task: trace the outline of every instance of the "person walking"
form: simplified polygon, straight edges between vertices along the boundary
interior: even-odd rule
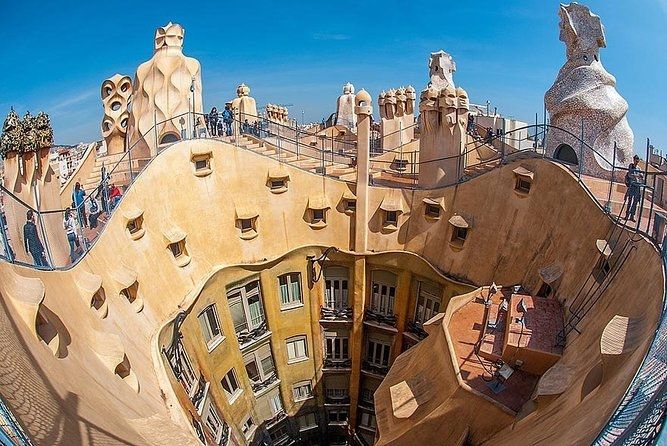
[[[76,220],[72,214],[72,210],[69,207],[65,210],[63,222],[63,227],[66,233],[70,249],[70,259],[73,264],[76,259],[76,248],[77,244],[76,227]]]
[[[76,181],[74,190],[72,194],[72,198],[73,204],[77,211],[79,223],[82,227],[87,227],[87,222],[85,206],[84,200],[85,200],[86,193],[82,186]]]
[[[224,122],[226,130],[226,135],[231,137],[232,133],[232,125],[234,117],[229,104],[227,104],[226,106],[225,104],[225,109],[222,113],[223,122]]]
[[[638,167],[639,159],[639,155],[634,155],[633,161],[629,166],[625,178],[625,182],[627,189],[625,197],[627,206],[626,211],[625,219],[635,222],[635,215],[636,209],[641,193],[641,187],[643,184],[643,177],[641,171]]]
[[[218,136],[218,122],[219,116],[218,111],[216,107],[213,107],[210,112],[208,118],[211,136]]]
[[[33,258],[35,266],[42,267],[48,266],[45,256],[45,252],[44,247],[40,241],[38,231],[35,222],[34,214],[33,210],[28,210],[26,214],[26,222],[23,228],[24,245],[26,253],[30,253]]]

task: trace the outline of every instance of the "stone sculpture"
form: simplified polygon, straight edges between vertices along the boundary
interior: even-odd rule
[[[343,87],[343,94],[337,99],[336,120],[336,124],[345,126],[351,130],[356,131],[357,116],[354,112],[355,96],[355,90],[353,85],[348,82]]]
[[[9,154],[22,153],[21,123],[18,114],[12,109],[11,109],[4,122],[2,130],[2,134],[0,137],[0,153],[3,159],[7,157]]]
[[[129,123],[130,145],[137,144],[136,150],[149,155],[155,155],[160,145],[180,140],[184,133],[196,133],[195,123],[199,121],[190,116],[184,115],[190,112],[203,113],[201,73],[201,68],[198,61],[183,54],[183,40],[185,31],[180,25],[169,23],[163,27],[157,28],[154,41],[154,55],[150,60],[140,65],[136,73],[133,89],[132,109]],[[153,130],[154,123],[158,123],[157,129]]]
[[[124,152],[125,148],[126,135],[129,119],[129,105],[132,92],[132,82],[130,77],[125,75],[116,74],[103,82],[101,88],[101,97],[104,109],[104,115],[101,127],[102,135],[107,147],[107,154],[111,155]]]
[[[255,99],[250,96],[250,88],[243,83],[237,87],[237,97],[232,101],[231,106],[239,123],[244,123],[246,119],[249,124],[254,124],[257,120],[257,108]]]
[[[613,143],[617,143],[616,165],[627,166],[633,155],[633,134],[626,117],[628,105],[617,91],[615,78],[607,72],[600,61],[599,49],[606,46],[604,29],[599,17],[591,13],[588,7],[574,3],[560,6],[560,40],[566,44],[567,61],[560,71],[553,85],[545,94],[545,104],[550,116],[550,125],[563,129],[566,133],[553,128],[547,138],[547,154],[567,161],[582,163],[583,172],[596,176],[607,177],[614,157]],[[566,132],[579,136],[583,130],[584,141],[596,152],[584,147],[582,160],[578,140]]]
[[[428,188],[434,188],[456,183],[463,174],[465,163],[463,154],[467,140],[466,130],[469,111],[469,102],[467,93],[464,89],[455,87],[452,74],[455,70],[455,64],[450,55],[443,51],[432,53],[429,60],[430,80],[428,87],[421,92],[419,105],[421,129],[419,156],[420,163],[419,172],[419,185]]]
[[[410,142],[414,139],[414,103],[416,96],[413,86],[408,86],[381,92],[378,98],[378,103],[381,117],[380,130],[381,141],[382,147],[386,150],[392,150],[398,147],[402,144],[404,145]]]
[[[453,74],[456,70],[456,65],[451,55],[443,50],[437,52],[431,53],[429,60],[429,67],[430,85],[439,90],[441,90],[448,85],[454,86],[453,78]]]
[[[53,131],[48,114],[43,112],[39,112],[35,118],[35,122],[37,142],[37,147],[40,149],[50,149],[53,144]]]
[[[37,142],[37,137],[35,117],[28,111],[25,114],[21,122],[21,142],[22,152],[25,153],[36,151],[39,149]]]

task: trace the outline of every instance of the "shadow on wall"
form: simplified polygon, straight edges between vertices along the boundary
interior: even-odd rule
[[[3,359],[0,368],[0,387],[3,397],[12,411],[20,419],[27,434],[35,444],[44,445],[113,444],[136,445],[78,416],[79,397],[69,391],[62,399],[38,366],[39,363],[31,353],[31,349],[18,333],[22,332],[10,317],[4,296],[0,296],[0,355]],[[66,357],[67,347],[71,341],[69,334],[58,317],[53,313],[43,307],[42,311],[47,310],[46,315],[60,336],[60,345]],[[82,432],[86,432],[86,438],[82,438]]]

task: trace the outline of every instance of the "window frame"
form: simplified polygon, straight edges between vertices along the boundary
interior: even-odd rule
[[[422,326],[427,321],[440,312],[440,308],[442,304],[442,291],[439,296],[434,294],[427,290],[425,290],[423,284],[426,282],[419,279],[417,287],[417,297],[415,305],[414,320],[415,324]],[[422,312],[420,314],[420,301],[424,301]],[[430,309],[428,307],[428,302],[431,301],[432,305]],[[437,310],[435,310],[436,304],[437,306]],[[430,315],[426,314],[430,312]]]
[[[329,309],[338,310],[343,310],[349,308],[349,269],[344,267],[334,267],[325,269],[324,276],[325,280],[324,299],[324,307]],[[340,274],[341,270],[345,270],[345,275]],[[338,284],[338,289],[336,289],[336,284]],[[338,296],[336,295],[336,291],[338,291]],[[330,270],[330,274],[326,273]]]
[[[309,359],[308,350],[308,343],[306,335],[297,335],[289,338],[285,340],[286,349],[288,358],[287,363],[292,364],[304,361]],[[297,356],[290,358],[290,345],[288,344],[299,342],[301,341],[303,342],[304,352],[304,356]],[[295,354],[297,353],[296,347],[294,350]]]
[[[216,303],[212,303],[205,307],[197,316],[205,343],[209,353],[224,341],[225,337],[221,325]],[[209,317],[207,316],[208,310],[212,310],[213,317],[217,325],[218,333],[214,336]]]
[[[225,430],[224,428],[225,424],[223,419],[220,416],[216,407],[214,403],[208,395],[206,400],[204,408],[201,417],[205,430],[206,428],[214,439],[216,444],[219,445]],[[209,424],[209,415],[213,415],[213,419],[217,422],[217,429],[214,431]]]
[[[345,408],[332,408],[327,410],[327,421],[329,425],[347,425],[349,418],[349,411]],[[344,414],[344,420],[341,420],[341,414]],[[332,415],[335,415],[336,420],[332,420]]]
[[[237,326],[232,316],[232,321],[236,335],[243,332],[249,332],[261,326],[266,320],[266,315],[263,303],[263,294],[260,280],[257,278],[246,282],[228,289],[226,293],[228,305],[231,311],[232,306],[240,303],[243,310],[244,321],[245,329],[241,330],[237,330]],[[249,298],[255,296],[255,293],[258,297],[261,316],[260,320],[256,323],[253,322],[250,311],[250,305],[248,302]],[[247,287],[256,284],[255,290],[248,291]],[[235,293],[239,293],[231,297],[229,296]]]
[[[371,365],[377,367],[384,367],[389,368],[391,361],[391,354],[392,344],[388,341],[382,340],[377,338],[369,337],[367,340],[366,345],[365,360]],[[380,361],[378,362],[375,360],[378,355],[379,352]]]
[[[324,358],[332,361],[344,361],[350,359],[349,342],[349,336],[342,336],[337,332],[324,332]],[[335,344],[339,344],[337,349]],[[338,354],[335,353],[338,349]]]
[[[301,272],[296,271],[294,272],[289,272],[278,276],[280,303],[281,310],[291,309],[301,307],[304,305],[303,298],[303,291],[301,277]],[[295,298],[293,285],[297,284],[298,298]],[[282,293],[285,288],[287,294]],[[283,298],[287,296],[287,301]],[[286,283],[282,283],[284,279]],[[287,287],[283,288],[283,286]]]
[[[304,401],[314,397],[313,396],[312,382],[309,380],[304,380],[295,383],[292,385],[293,397],[294,402]],[[308,391],[302,394],[301,389],[307,387]]]
[[[243,390],[239,382],[238,377],[233,366],[223,377],[220,381],[221,386],[230,404],[234,402],[243,391]],[[229,379],[230,373],[233,378],[237,388],[233,390],[233,393],[229,393],[229,392],[222,383],[226,381],[231,389],[233,387],[231,382]]]
[[[277,377],[277,372],[272,352],[269,344],[268,343],[243,355],[244,367],[249,380],[253,384],[260,384],[272,378],[272,376]],[[254,363],[258,373],[259,381],[255,380],[249,375],[247,365],[253,363]],[[264,370],[264,362],[267,358],[271,360],[271,370],[269,371]],[[268,355],[262,355],[260,350],[267,345],[268,347]]]
[[[396,298],[397,282],[397,275],[392,272],[383,270],[375,270],[371,275],[371,285],[370,290],[371,294],[370,305],[371,310],[379,314],[386,316],[393,316]],[[394,285],[384,281],[379,277],[377,277],[381,273],[385,273],[392,274],[394,279]],[[382,292],[384,287],[386,287],[386,292]]]
[[[398,212],[396,211],[385,211],[384,220],[384,224],[387,225],[391,225],[396,226],[398,223]]]
[[[315,412],[310,412],[297,417],[297,425],[300,432],[312,429],[318,427],[318,421]],[[309,424],[308,422],[312,417],[313,424]],[[301,420],[305,421],[302,426]]]

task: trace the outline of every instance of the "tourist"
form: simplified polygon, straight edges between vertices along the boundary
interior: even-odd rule
[[[473,135],[476,133],[475,130],[475,118],[473,114],[468,114],[467,126],[466,130],[468,134]]]
[[[640,198],[640,189],[643,184],[643,177],[641,171],[638,167],[639,159],[639,155],[634,155],[633,161],[629,166],[625,178],[625,182],[627,189],[625,197],[627,206],[626,211],[625,219],[635,222],[635,214],[637,205]]]
[[[242,126],[242,133],[246,134],[247,133],[251,133],[251,126],[248,120],[249,119],[245,119]]]
[[[33,210],[28,210],[26,214],[26,222],[23,228],[23,234],[26,253],[30,253],[33,258],[35,266],[42,267],[48,266],[48,262],[46,260],[44,247],[41,242],[39,236],[36,224]]]
[[[89,220],[89,228],[94,229],[97,227],[98,219],[101,214],[101,211],[97,202],[98,201],[93,198],[90,199]]]
[[[227,136],[231,136],[232,134],[232,124],[234,117],[229,104],[227,104],[226,106],[225,104],[225,109],[222,113],[223,123],[224,121]]]
[[[487,129],[486,140],[484,141],[488,144],[492,144],[492,141],[494,136],[494,132],[492,128],[490,127],[488,128]]]
[[[121,190],[114,184],[112,184],[109,189],[109,193],[110,209],[113,210],[117,205],[119,203],[122,196]]]
[[[219,117],[218,112],[216,107],[213,107],[210,112],[208,116],[208,119],[210,128],[211,136],[218,136],[218,119]]]
[[[70,249],[70,259],[72,263],[76,261],[76,248],[79,244],[76,234],[76,220],[72,214],[71,210],[69,207],[65,210],[63,222],[63,227],[66,233]]]
[[[85,200],[86,193],[82,186],[81,186],[79,182],[76,182],[74,190],[72,194],[72,198],[73,206],[77,211],[77,215],[79,223],[82,227],[87,227],[86,220],[86,213],[84,200]]]

